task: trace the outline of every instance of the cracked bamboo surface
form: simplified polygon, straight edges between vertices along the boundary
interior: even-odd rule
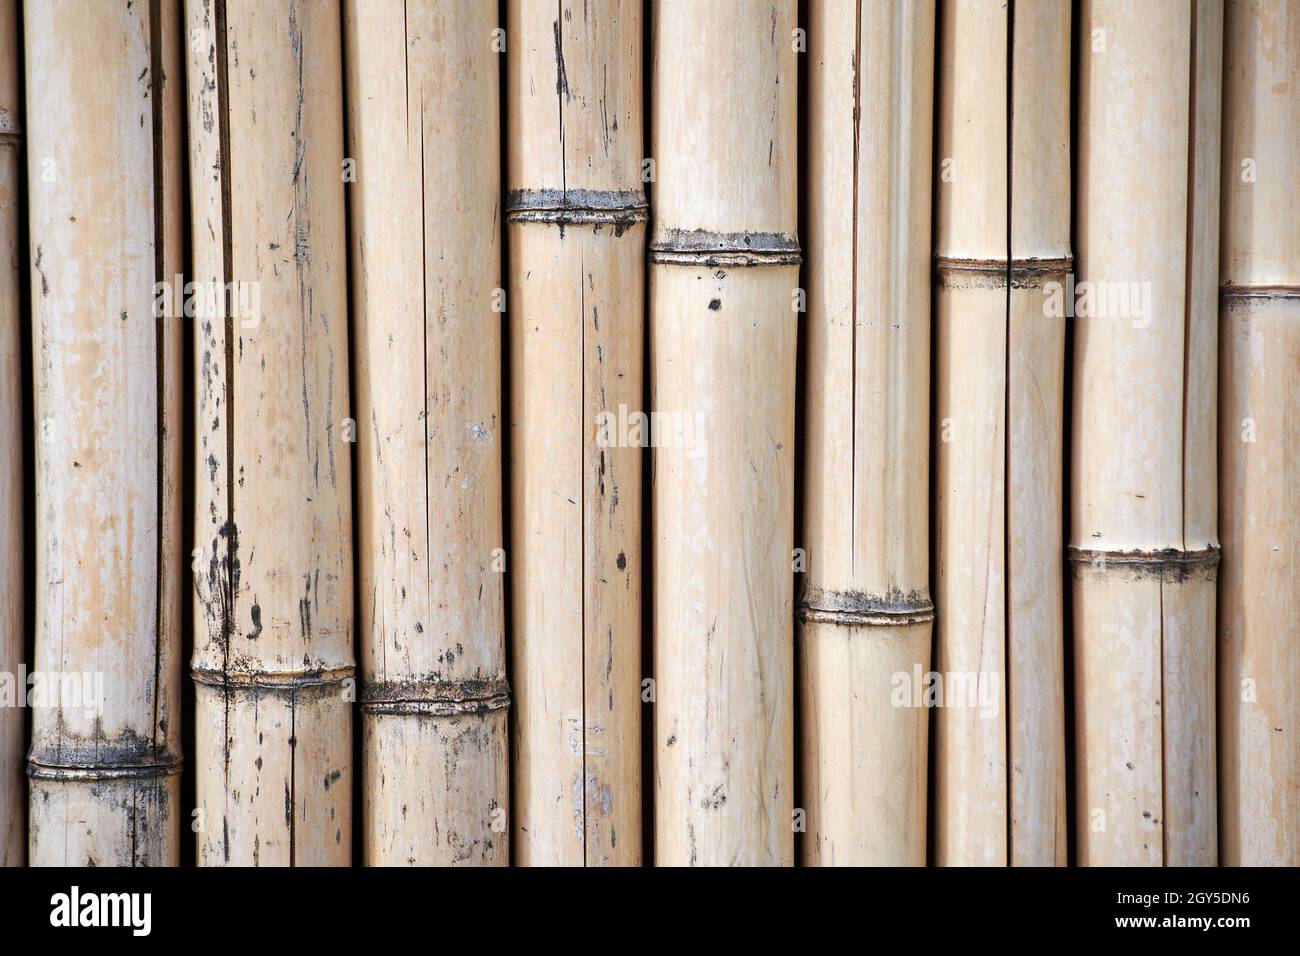
[[[1077,249],[1079,281],[1099,284],[1090,305],[1110,297],[1109,315],[1079,315],[1075,323],[1071,517],[1076,713],[1076,827],[1079,862],[1085,865],[1212,865],[1217,855],[1215,783],[1215,573],[1217,569],[1215,430],[1222,3],[1211,1],[1149,3],[1089,0],[1081,7]],[[1122,283],[1149,289],[1148,308],[1124,307],[1116,291]]]
[[[1064,0],[1004,4],[995,0],[951,0],[943,4],[937,148],[946,176],[937,186],[936,289],[936,668],[946,692],[936,712],[935,797],[935,860],[940,865],[1063,865],[1066,861],[1062,517],[1064,310],[1050,314],[1050,289],[1061,290],[1070,269],[1070,4]],[[979,688],[975,698],[953,699],[963,677]]]
[[[642,141],[641,3],[514,0],[508,4],[508,213],[510,246],[512,530],[514,539],[512,676],[518,701],[514,730],[515,862],[526,865],[639,865],[641,861],[641,450],[609,423],[643,411],[643,299],[646,203],[641,185]]]
[[[703,416],[697,442],[668,442],[653,450],[655,757],[655,859],[660,865],[791,864],[793,860],[792,552],[797,265],[795,1],[753,4],[744,0],[661,0],[654,5],[652,152],[659,166],[652,194],[656,225],[651,247],[651,318],[652,408],[656,414]]]
[[[17,675],[23,670],[24,651],[23,492],[23,414],[21,384],[24,378],[20,331],[22,274],[26,258],[20,228],[22,169],[21,37],[19,33],[18,0],[0,0],[0,674]],[[26,858],[25,787],[23,782],[25,715],[19,706],[0,707],[0,866],[21,866]]]
[[[183,116],[177,3],[91,4],[53,0],[25,8],[34,400],[36,423],[36,670],[49,677],[82,677],[81,698],[33,708],[29,858],[32,865],[167,865],[179,862],[179,580],[180,328],[176,319],[155,314],[155,281],[170,281],[181,268],[181,126]]]
[[[1220,509],[1223,549],[1219,596],[1219,777],[1222,862],[1228,865],[1300,865],[1300,625],[1300,598],[1295,585],[1300,572],[1300,506],[1295,492],[1300,483],[1300,4],[1293,0],[1228,0],[1225,17],[1221,291],[1221,466]]]
[[[350,413],[344,228],[340,14],[338,3],[291,0],[187,0],[194,280],[258,292],[260,310],[228,308],[196,319],[196,516],[195,630],[197,839],[199,864],[346,865],[351,861],[353,647],[350,449],[342,429]]]
[[[929,526],[928,477],[931,167],[935,8],[929,0],[865,4],[836,0],[812,5],[809,29],[808,213],[803,283],[808,293],[808,396],[803,539],[809,560],[799,613],[803,767],[802,799],[809,818],[800,856],[805,865],[924,865],[926,860],[928,711],[894,704],[894,675],[929,671],[933,609],[929,594]]]
[[[364,861],[374,865],[508,864],[508,781],[503,568],[493,568],[493,550],[502,547],[500,318],[491,305],[500,278],[499,55],[490,47],[497,11],[477,0],[347,0],[345,6],[350,155],[359,171],[351,193],[355,362],[358,432],[358,542],[362,633],[363,821]]]

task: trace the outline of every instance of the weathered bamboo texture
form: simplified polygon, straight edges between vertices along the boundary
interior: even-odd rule
[[[36,423],[36,672],[48,691],[43,703],[32,708],[29,859],[33,865],[113,866],[173,865],[179,862],[180,612],[180,521],[181,321],[156,308],[155,283],[172,283],[181,266],[183,92],[178,3],[100,4],[53,0],[25,7],[34,399]]]
[[[15,704],[25,700],[27,689],[17,678],[24,671],[23,482],[23,412],[20,386],[23,379],[20,331],[22,272],[27,253],[21,242],[19,197],[22,185],[22,113],[20,76],[22,39],[19,34],[18,0],[0,0],[0,681],[8,681],[12,700],[0,698],[0,779],[0,866],[22,866],[26,858],[25,788],[22,782],[25,710]]]
[[[1300,3],[1295,0],[1230,0],[1226,9],[1224,52],[1223,246],[1221,250],[1221,511],[1223,542],[1219,614],[1221,861],[1229,865],[1300,865],[1300,631],[1300,501],[1295,493],[1300,484]]]
[[[930,668],[933,609],[929,592],[929,524],[928,489],[929,447],[931,153],[935,25],[934,0],[857,4],[850,0],[812,4],[809,28],[806,256],[803,282],[808,294],[808,396],[803,538],[809,560],[800,607],[802,791],[808,821],[800,859],[807,865],[925,865],[926,856],[928,711],[896,696],[898,674],[910,682]]]
[[[790,865],[793,861],[793,457],[798,265],[796,174],[796,2],[787,0],[758,5],[744,0],[659,0],[653,24],[653,154],[659,167],[652,195],[657,222],[650,252],[653,414],[681,426],[655,438],[653,488],[654,527],[655,857],[659,865]]]
[[[1052,292],[1060,305],[1070,261],[1070,2],[1055,0],[1005,4],[996,0],[949,0],[942,9],[938,145],[941,167],[936,220],[936,651],[935,860],[940,865],[1064,865],[1066,861],[1062,500],[1065,310],[1051,308]]]
[[[638,865],[641,861],[641,448],[620,430],[619,423],[643,413],[643,304],[646,203],[641,183],[642,137],[641,2],[620,0],[599,4],[513,0],[508,6],[508,233],[510,241],[511,391],[513,670],[517,707],[514,737],[515,862],[526,865]]]
[[[352,708],[355,691],[352,633],[351,489],[344,226],[340,14],[338,3],[288,0],[188,0],[189,98],[194,267],[199,288],[225,290],[216,308],[196,318],[196,560],[195,589],[196,775],[198,860],[201,865],[346,865],[351,862]]]
[[[1215,580],[1218,563],[1216,464],[1217,283],[1222,6],[1217,0],[1154,3],[1089,0],[1082,7],[1076,216],[1080,282],[1075,323],[1071,516],[1078,860],[1083,865],[1211,865],[1216,861],[1215,741]]]
[[[476,0],[347,0],[344,11],[349,115],[348,156],[357,162],[357,181],[351,186],[353,301],[358,442],[358,540],[362,634],[363,859],[371,865],[508,864],[507,683],[505,673],[503,568],[493,569],[493,550],[502,547],[500,318],[492,309],[492,293],[500,284],[499,57],[490,44],[497,10]]]

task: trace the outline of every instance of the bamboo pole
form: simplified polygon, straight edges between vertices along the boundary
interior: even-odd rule
[[[935,16],[933,0],[856,4],[849,0],[811,5],[810,39],[807,254],[803,280],[808,292],[808,390],[804,532],[809,561],[800,607],[803,790],[808,816],[800,860],[807,865],[925,865],[928,717],[926,708],[894,700],[895,676],[929,671],[933,607],[929,594],[929,521],[928,482],[931,165]]]
[[[655,858],[660,865],[789,864],[793,862],[792,562],[794,398],[799,248],[796,233],[796,2],[781,0],[758,7],[745,0],[659,0],[653,22],[653,153],[658,166],[653,194],[656,227],[651,247],[652,409],[680,426],[654,439],[654,498]]]
[[[180,272],[181,95],[179,8],[175,3],[91,4],[53,0],[25,6],[34,401],[36,422],[37,569],[35,673],[48,689],[43,705],[33,700],[29,855],[32,865],[175,865],[179,850],[179,577],[180,325],[156,309],[155,286]]]
[[[643,296],[646,204],[641,185],[641,2],[618,0],[602,4],[513,0],[508,4],[508,216],[510,241],[512,532],[515,546],[513,574],[513,673],[519,706],[514,729],[516,862],[526,865],[637,865],[641,864],[640,701],[641,449],[618,426],[643,410]]]
[[[345,430],[349,409],[342,147],[340,17],[337,3],[293,0],[188,0],[189,100],[194,265],[200,289],[226,290],[196,322],[196,538],[200,567],[195,576],[196,782],[199,864],[347,865],[351,858],[352,722],[353,673],[350,455]]]
[[[1078,861],[1085,865],[1212,865],[1216,858],[1214,659],[1216,540],[1215,402],[1220,80],[1223,5],[1213,1],[1149,3],[1091,0],[1082,6],[1077,227],[1080,281],[1074,357],[1071,548],[1075,660]]]
[[[27,687],[18,685],[18,675],[25,670],[22,483],[23,415],[21,392],[22,370],[20,328],[22,265],[26,257],[19,230],[23,164],[20,79],[22,38],[19,34],[18,0],[0,0],[0,681],[8,678],[13,699],[0,708],[0,867],[24,865],[26,834],[22,770],[26,712],[16,705]]]
[[[1221,399],[1223,560],[1219,596],[1219,652],[1221,843],[1224,864],[1300,866],[1300,750],[1294,736],[1300,729],[1300,598],[1295,587],[1300,568],[1300,508],[1295,491],[1300,482],[1300,178],[1300,4],[1293,0],[1229,0],[1226,11],[1224,51],[1223,246],[1221,253]]]
[[[493,549],[501,547],[500,322],[491,305],[500,274],[498,54],[490,46],[497,11],[478,0],[349,0],[345,6],[350,156],[359,166],[351,197],[358,438],[358,530],[363,679],[363,845],[366,864],[508,864],[505,811],[508,805],[507,713],[510,697],[505,675],[502,567],[493,568]]]
[[[1070,262],[1070,4],[1064,0],[1004,4],[993,0],[952,0],[944,4],[938,144],[944,172],[938,191],[936,259],[937,410],[936,481],[936,860],[940,865],[1063,865],[1066,861],[1063,639],[1062,444],[1065,310],[1052,314],[1050,296],[1063,291]]]

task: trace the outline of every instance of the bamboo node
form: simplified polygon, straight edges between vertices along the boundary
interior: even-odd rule
[[[1216,576],[1221,557],[1221,548],[1212,545],[1206,548],[1195,550],[1169,549],[1113,551],[1088,549],[1071,546],[1068,550],[1069,560],[1073,565],[1103,572],[1112,567],[1128,573],[1137,578],[1155,578],[1165,581],[1181,582],[1198,572],[1212,579]]]
[[[271,671],[241,671],[191,666],[191,674],[196,683],[211,686],[240,689],[253,688],[294,690],[302,688],[339,684],[355,676],[355,668],[351,664],[337,667],[303,670]]]
[[[934,618],[934,605],[928,594],[922,589],[905,595],[898,591],[882,596],[859,591],[839,591],[807,587],[795,613],[800,623],[823,623],[854,627],[870,626],[899,627],[932,622]]]
[[[935,253],[934,268],[937,284],[943,288],[1002,288],[1027,289],[1040,288],[1046,278],[1072,273],[1074,260],[1069,256],[1049,259],[1029,258],[1003,259],[974,259],[950,257]]]
[[[1300,299],[1300,285],[1282,284],[1244,284],[1224,283],[1220,288],[1220,299]]]
[[[744,267],[774,265],[799,265],[802,259],[798,238],[790,234],[753,232],[720,233],[703,230],[664,229],[658,233],[649,250],[650,263],[710,267],[721,266]]]
[[[487,713],[510,708],[511,694],[507,678],[500,676],[486,679],[467,678],[457,679],[388,679],[368,681],[361,689],[362,713],[378,715],[421,716],[444,717]]]
[[[33,780],[68,781],[85,781],[130,780],[169,777],[181,773],[182,759],[168,754],[160,754],[157,758],[149,762],[130,764],[88,764],[66,765],[54,763],[32,757],[28,761],[27,775]]]
[[[551,224],[609,224],[624,226],[646,221],[648,217],[648,205],[641,190],[533,189],[512,190],[507,198],[507,222],[531,222]]]

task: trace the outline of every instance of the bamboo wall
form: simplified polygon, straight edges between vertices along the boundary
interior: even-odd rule
[[[0,0],[0,863],[7,865],[1296,865],[1300,858],[1300,255],[1300,0],[147,0]]]

